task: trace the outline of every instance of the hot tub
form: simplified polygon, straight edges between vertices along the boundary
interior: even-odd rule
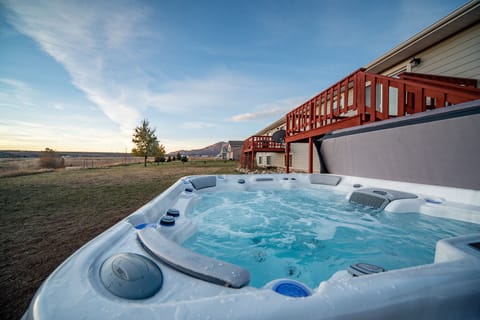
[[[480,191],[468,190],[344,176],[311,174],[279,174],[275,175],[250,175],[194,176],[182,178],[156,198],[84,246],[57,268],[41,286],[23,319],[105,318],[142,319],[160,318],[171,319],[384,319],[389,318],[444,319],[449,318],[478,319],[480,311]],[[404,266],[386,268],[370,257],[359,256],[326,275],[309,283],[293,271],[251,284],[258,270],[196,250],[194,238],[203,230],[195,216],[204,205],[201,201],[205,196],[221,192],[269,194],[273,190],[292,194],[296,192],[318,194],[333,192],[354,208],[351,215],[357,215],[356,207],[367,208],[365,219],[374,224],[381,215],[389,215],[401,220],[412,213],[444,219],[453,219],[464,226],[448,233],[451,237],[437,240],[431,261]],[[316,241],[332,241],[332,232],[317,228]],[[307,251],[322,248],[318,243],[301,240]],[[402,248],[388,247],[392,255],[402,255]],[[356,251],[355,247],[343,246],[343,252]],[[253,237],[253,247],[262,241]],[[288,258],[288,250],[282,254]],[[304,221],[310,221],[307,214]],[[338,252],[338,259],[344,259]]]

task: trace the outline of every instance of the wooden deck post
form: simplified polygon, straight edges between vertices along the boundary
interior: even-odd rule
[[[290,171],[290,143],[288,142],[286,142],[286,148],[285,157],[286,173],[289,173]]]
[[[313,137],[309,137],[308,140],[308,173],[313,173]]]

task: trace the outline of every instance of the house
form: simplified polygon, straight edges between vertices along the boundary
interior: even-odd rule
[[[285,158],[284,147],[285,149],[284,139],[281,141],[274,141],[274,134],[283,130],[284,133],[286,126],[285,117],[282,117],[267,127],[256,133],[255,136],[260,137],[267,137],[268,141],[263,143],[260,147],[258,144],[253,152],[255,153],[254,158],[258,167],[265,167],[263,168],[272,167],[285,167]]]
[[[226,144],[222,146],[220,152],[218,156],[217,154],[217,158],[220,158],[222,160],[227,160],[227,146]]]
[[[273,137],[275,133],[281,130],[285,131],[286,125],[284,116],[267,127],[258,132],[244,141],[241,152],[240,162],[240,166],[248,170],[253,170],[257,167],[284,167],[285,147],[284,139],[280,141],[275,141]]]
[[[238,161],[240,158],[241,151],[243,143],[243,141],[228,141],[226,152],[226,159],[229,160],[233,160]]]
[[[455,104],[480,99],[480,92],[477,88],[480,80],[480,14],[480,1],[471,1],[363,67],[355,71],[285,115],[286,131],[284,159],[289,158],[288,162],[283,162],[286,171],[321,172],[322,168],[320,155],[317,141],[331,131],[358,126]],[[257,135],[245,140],[242,166],[250,168],[264,164],[264,151],[257,150],[256,164],[252,160],[252,150],[247,147],[249,139],[262,139]],[[282,157],[281,151],[276,150],[277,157]],[[277,121],[260,132],[274,125]]]

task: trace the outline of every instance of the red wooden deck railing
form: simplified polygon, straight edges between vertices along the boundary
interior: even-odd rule
[[[353,73],[290,112],[286,116],[286,143],[304,140],[313,137],[320,136],[328,132],[362,124],[425,111],[429,109],[439,108],[464,102],[480,99],[480,90],[472,86],[472,79],[467,79],[438,76],[419,75],[411,73],[405,73],[395,78],[369,73],[361,69]]]
[[[244,142],[241,155],[240,162],[241,167],[246,168],[253,170],[255,166],[255,154],[260,151],[267,152],[285,152],[285,144],[273,141],[272,136],[252,136],[247,139]]]
[[[477,80],[453,77],[412,73],[403,73],[395,78],[366,72],[365,69],[359,69],[293,110],[286,114],[286,145],[277,145],[267,136],[252,136],[244,142],[241,162],[242,166],[254,167],[255,151],[266,151],[279,152],[284,146],[288,160],[291,142],[309,141],[309,157],[308,172],[313,172],[313,139],[332,131],[360,125],[371,122],[379,121],[457,104],[464,102],[480,99],[480,89],[475,88]],[[289,161],[286,161],[286,169],[289,173]]]
[[[274,141],[273,141],[271,136],[252,136],[250,137],[244,141],[244,143],[243,147],[244,151],[279,151],[276,149],[284,150],[285,145],[283,144],[285,143],[278,143]]]

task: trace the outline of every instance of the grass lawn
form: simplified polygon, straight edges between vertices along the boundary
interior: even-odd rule
[[[181,177],[189,175],[234,173],[238,163],[230,161],[192,161],[183,164],[179,162],[165,163],[160,165],[152,164],[145,168],[141,165],[120,166],[102,169],[72,170],[62,170],[31,175],[4,178],[0,178],[0,268],[0,319],[18,319],[25,311],[34,293],[45,278],[63,261],[83,245],[155,197]]]

